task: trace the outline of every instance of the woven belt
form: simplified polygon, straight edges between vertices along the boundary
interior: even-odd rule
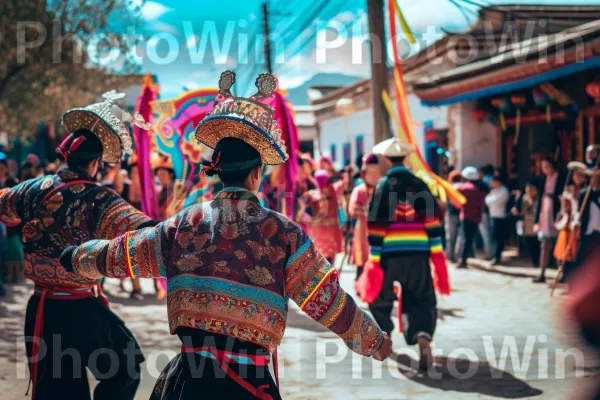
[[[189,348],[182,344],[181,349],[182,353],[194,353],[217,361],[221,369],[232,379],[246,390],[259,399],[266,400],[273,400],[272,396],[264,392],[270,385],[262,385],[256,388],[250,384],[229,367],[229,363],[233,363],[247,365],[266,366],[270,363],[271,355],[252,355],[221,350],[213,347],[207,346],[203,347]]]

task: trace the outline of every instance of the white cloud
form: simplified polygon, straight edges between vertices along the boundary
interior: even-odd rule
[[[166,23],[160,22],[154,22],[147,26],[148,29],[154,32],[161,33],[169,33],[175,35],[179,34],[179,32],[175,26]]]
[[[141,11],[142,13],[142,18],[147,21],[155,20],[159,18],[163,15],[174,10],[162,4],[153,1],[149,1],[144,3]]]

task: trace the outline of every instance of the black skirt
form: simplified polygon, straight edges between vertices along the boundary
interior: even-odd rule
[[[159,377],[152,394],[150,400],[223,399],[249,400],[257,398],[235,381],[221,369],[217,361],[194,353],[180,353],[167,365]],[[243,353],[264,355],[268,354],[267,350],[259,346],[219,335],[214,335],[199,330],[179,328],[177,333],[182,341],[188,347],[198,347],[210,345],[219,349]],[[281,399],[278,389],[269,371],[267,366],[243,365],[232,363],[227,366],[254,388],[264,387],[263,393],[270,395],[273,400]]]
[[[123,321],[97,298],[73,300],[45,299],[44,320],[36,389],[36,400],[53,399],[70,399],[85,400],[91,398],[86,368],[100,381],[94,392],[94,400],[133,400],[139,384],[139,364],[145,360],[134,336],[126,327]],[[34,334],[36,314],[40,297],[34,294],[28,302],[25,323],[25,338],[28,357],[32,355],[32,339]]]

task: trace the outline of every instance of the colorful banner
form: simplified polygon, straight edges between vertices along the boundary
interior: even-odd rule
[[[218,89],[200,89],[186,92],[177,99],[152,102],[153,111],[159,115],[157,122],[155,126],[157,150],[171,157],[176,178],[185,182],[188,194],[186,199],[185,206],[198,202],[210,193],[208,182],[205,176],[201,174],[201,166],[202,156],[206,149],[203,145],[199,144],[195,137],[195,129],[198,124],[213,108],[214,102],[218,94]]]
[[[392,40],[392,44],[395,63],[393,69],[395,85],[397,112],[394,112],[391,100],[387,92],[383,91],[382,96],[384,103],[396,125],[400,139],[413,145],[416,150],[410,157],[410,161],[414,172],[422,177],[426,175],[432,178],[430,181],[430,188],[435,192],[445,191],[449,200],[457,207],[462,207],[466,202],[464,196],[456,190],[446,181],[434,173],[423,157],[419,148],[413,128],[414,125],[411,117],[406,86],[403,76],[402,61],[399,56],[396,40]],[[392,38],[396,38],[396,17],[401,15],[395,0],[388,0],[389,11],[389,22]]]

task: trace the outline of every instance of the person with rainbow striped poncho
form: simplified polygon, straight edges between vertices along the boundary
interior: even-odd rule
[[[390,316],[395,300],[399,300],[399,328],[409,345],[419,344],[421,351],[420,368],[427,369],[432,363],[430,344],[436,327],[437,311],[436,287],[441,294],[448,294],[450,289],[446,262],[441,243],[441,208],[425,182],[404,166],[405,159],[414,149],[412,145],[393,138],[376,145],[372,152],[384,156],[390,166],[387,176],[379,181],[369,207],[368,228],[368,237],[370,248],[370,259],[357,284],[357,289],[362,299],[370,303],[370,310],[380,327],[390,335],[394,327]],[[401,284],[401,291],[394,286],[397,281]],[[433,278],[430,263],[434,266]]]

